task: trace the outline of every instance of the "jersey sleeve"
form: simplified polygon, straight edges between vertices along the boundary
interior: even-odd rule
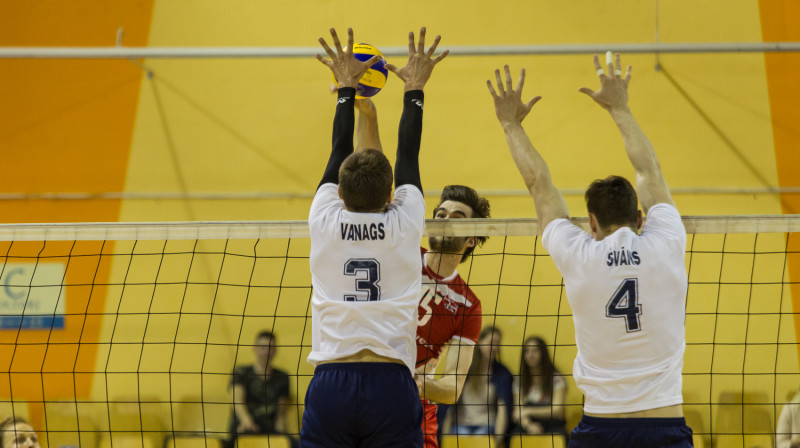
[[[409,222],[415,226],[421,235],[424,228],[425,216],[425,205],[424,198],[421,191],[411,184],[406,184],[398,187],[395,191],[392,206],[396,208],[405,218]]]
[[[471,343],[476,344],[481,330],[482,322],[482,308],[480,302],[476,300],[473,300],[474,305],[470,308],[466,309],[461,327],[457,328],[453,336],[459,338],[464,342]]]
[[[657,234],[667,239],[678,241],[681,245],[685,245],[686,239],[686,231],[679,213],[675,207],[669,204],[664,203],[660,203],[651,207],[648,211],[647,218],[642,228],[642,234]]]
[[[247,366],[239,366],[234,369],[231,379],[231,386],[238,385],[246,385],[246,378],[248,369]]]
[[[591,237],[588,233],[573,223],[569,219],[561,218],[552,221],[545,227],[542,237],[542,244],[558,267],[561,269],[561,263],[576,246],[586,239]]]
[[[308,218],[310,228],[313,229],[324,224],[324,219],[330,210],[330,208],[342,202],[338,195],[338,185],[333,183],[326,183],[319,187],[313,199]]]

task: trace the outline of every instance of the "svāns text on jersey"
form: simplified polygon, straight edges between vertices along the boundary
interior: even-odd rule
[[[384,223],[360,224],[341,223],[341,228],[340,228],[342,240],[351,241],[374,240],[383,240],[385,236]]]
[[[637,251],[633,251],[627,250],[623,246],[620,250],[610,250],[607,256],[606,263],[609,266],[632,265],[639,265],[641,261],[639,255]]]

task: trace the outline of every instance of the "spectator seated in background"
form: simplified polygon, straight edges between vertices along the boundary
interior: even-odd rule
[[[524,341],[520,364],[519,376],[515,386],[514,409],[512,415],[512,420],[516,425],[514,432],[526,434],[541,434],[554,433],[566,435],[565,416],[565,410],[566,382],[554,365],[545,342],[539,336],[530,336]]]
[[[272,361],[276,353],[277,344],[275,335],[269,331],[261,331],[256,337],[253,347],[255,360],[253,364],[239,366],[234,369],[231,385],[233,391],[234,411],[231,417],[230,432],[230,446],[234,445],[235,438],[239,435],[250,434],[285,434],[287,413],[289,408],[290,394],[289,374],[272,366]]]
[[[2,442],[2,448],[39,448],[38,438],[34,429],[26,420],[19,417],[10,417],[0,422],[0,439]]]
[[[496,327],[488,326],[481,331],[468,375],[460,398],[448,416],[450,433],[464,435],[490,434],[496,436],[498,446],[505,446],[504,438],[508,427],[508,416],[512,395],[512,377],[509,370],[497,359],[501,343],[501,332]]]

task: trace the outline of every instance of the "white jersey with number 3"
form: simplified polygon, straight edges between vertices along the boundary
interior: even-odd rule
[[[649,209],[646,222],[638,235],[626,226],[599,241],[566,219],[552,220],[544,230],[542,241],[563,276],[567,297],[572,309],[578,352],[572,369],[577,386],[585,395],[584,411],[591,413],[618,413],[642,411],[682,403],[681,376],[685,346],[685,301],[688,285],[685,264],[686,233],[677,209],[669,204],[657,204]]]
[[[310,267],[312,278],[312,350],[307,360],[312,364],[339,359],[367,349],[376,354],[401,361],[413,372],[416,355],[415,338],[422,265],[419,248],[424,228],[425,206],[423,195],[417,187],[403,184],[395,190],[394,199],[384,213],[356,213],[347,211],[338,195],[338,185],[329,183],[319,187],[310,209],[309,222],[311,237]]]

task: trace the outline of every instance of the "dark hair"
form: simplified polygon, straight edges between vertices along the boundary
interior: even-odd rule
[[[276,338],[274,334],[274,333],[268,330],[261,330],[257,335],[255,339],[255,341],[257,341],[262,338],[268,338],[272,340],[270,341],[276,342]]]
[[[393,176],[391,164],[382,152],[374,149],[366,149],[354,153],[347,157],[342,164],[339,171],[339,183],[343,200],[348,209],[355,212],[369,212],[384,208],[391,191]]]
[[[628,180],[619,176],[612,175],[604,179],[599,179],[592,182],[586,191],[585,196],[588,212],[594,214],[601,229],[607,229],[613,225],[630,226],[636,230],[638,222],[638,203],[636,191]]]
[[[453,201],[462,203],[469,206],[473,212],[472,218],[490,218],[490,205],[487,198],[479,196],[477,191],[467,186],[459,185],[447,185],[443,190],[440,197],[440,201],[435,210],[445,201]],[[474,250],[474,246],[466,249],[462,257],[461,263],[466,261]],[[488,236],[476,236],[477,246],[482,246],[488,240]]]
[[[533,373],[525,360],[525,346],[534,343],[539,348],[540,352],[539,371],[536,375],[542,378],[542,397],[548,397],[552,402],[553,381],[556,370],[549,353],[548,347],[542,338],[535,336],[529,336],[523,343],[523,350],[520,361],[520,400],[527,396],[533,384]]]
[[[484,356],[478,345],[480,345],[480,341],[488,336],[492,336],[496,334],[502,337],[502,331],[495,327],[490,325],[482,329],[482,330],[479,334],[478,343],[473,351],[473,358],[465,380],[465,387],[468,383],[474,388],[476,383],[469,381],[473,378],[480,378],[485,376],[483,372],[480,371],[480,367],[486,362],[492,363],[500,360],[484,360]],[[485,380],[489,381],[488,376]],[[489,374],[491,375],[491,366]]]
[[[29,425],[31,424],[25,419],[21,417],[16,416],[12,416],[7,418],[0,423],[0,447],[5,445],[4,441],[6,434],[15,432],[12,430],[16,425],[21,423]]]

